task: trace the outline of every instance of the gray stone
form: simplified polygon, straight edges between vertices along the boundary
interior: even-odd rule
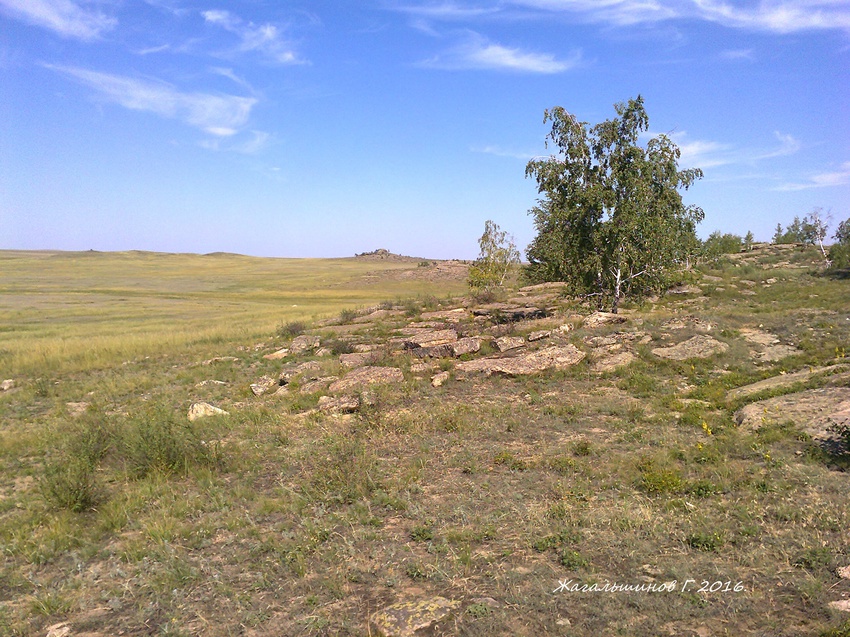
[[[287,348],[282,348],[272,353],[264,355],[263,358],[267,360],[278,360],[283,358],[288,355],[290,350]]]
[[[527,338],[529,342],[533,342],[551,337],[551,330],[539,330],[530,333]]]
[[[250,385],[250,389],[255,396],[263,395],[274,387],[278,386],[278,381],[268,376],[264,376],[256,382]]]
[[[359,396],[343,396],[337,397],[323,396],[319,398],[318,406],[319,410],[326,413],[352,413],[356,411],[360,408],[361,402]]]
[[[623,323],[627,321],[626,317],[619,314],[615,314],[607,312],[598,311],[585,318],[582,324],[583,327],[592,329],[603,325]]]

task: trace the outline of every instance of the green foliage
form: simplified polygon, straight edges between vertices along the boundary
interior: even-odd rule
[[[831,246],[829,253],[829,257],[832,269],[839,269],[850,268],[850,217],[840,223],[837,227],[835,234],[833,236],[837,242]]]
[[[650,139],[645,148],[638,144],[640,134],[649,128],[642,96],[614,106],[618,117],[590,127],[559,106],[545,112],[544,122],[553,122],[548,141],[557,146],[557,154],[529,162],[525,175],[535,177],[541,197],[531,211],[538,234],[527,249],[529,279],[543,281],[566,281],[573,293],[599,296],[600,306],[604,300],[610,301],[613,313],[617,311],[621,296],[641,296],[666,289],[677,271],[686,267],[699,245],[694,228],[705,216],[700,208],[683,204],[678,188],[687,188],[703,175],[700,169],[678,170],[679,149],[665,134]]]
[[[291,339],[304,333],[306,328],[305,322],[299,321],[290,321],[280,326],[277,331],[278,335],[283,338]]]
[[[686,542],[690,547],[700,551],[709,552],[713,552],[722,547],[725,542],[724,536],[719,532],[697,532],[691,534],[686,538]]]
[[[829,213],[824,213],[821,208],[815,208],[812,212],[801,219],[796,215],[791,224],[783,231],[781,224],[777,224],[773,239],[773,244],[786,244],[801,243],[805,245],[818,245],[826,257],[823,242],[827,234]]]
[[[747,252],[752,251],[754,242],[754,234],[749,230],[744,238],[744,248]]]
[[[704,257],[710,261],[715,261],[724,255],[731,254],[735,254],[740,253],[745,242],[740,236],[729,233],[724,234],[719,231],[714,231],[706,240],[703,244],[702,249]],[[753,234],[749,233],[750,243]]]
[[[478,258],[469,269],[468,286],[476,293],[486,293],[497,287],[502,286],[514,267],[520,263],[520,254],[516,247],[513,239],[494,222],[488,219],[485,223],[485,230],[479,240],[480,252]]]
[[[46,500],[55,507],[69,510],[78,513],[92,509],[98,505],[103,498],[103,493],[97,481],[94,467],[88,462],[83,459],[72,457],[64,457],[46,464],[41,484],[41,490]]]

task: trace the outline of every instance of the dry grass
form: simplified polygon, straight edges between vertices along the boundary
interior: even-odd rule
[[[269,315],[264,349],[219,342],[208,350],[238,359],[199,365],[192,347],[123,365],[105,358],[84,373],[60,368],[46,384],[29,380],[19,389],[0,395],[0,494],[0,635],[43,634],[48,625],[67,620],[75,631],[106,635],[365,635],[368,614],[391,602],[439,594],[464,604],[445,634],[682,635],[840,635],[844,618],[825,603],[850,593],[850,582],[837,578],[836,568],[850,563],[846,474],[791,423],[748,432],[737,427],[725,402],[725,390],[774,374],[841,358],[840,345],[850,342],[845,283],[812,276],[810,265],[762,270],[759,263],[715,270],[720,290],[697,302],[669,296],[631,316],[659,342],[665,342],[665,320],[692,311],[717,324],[712,334],[731,346],[712,361],[664,362],[640,348],[637,362],[599,377],[585,362],[571,370],[518,379],[482,378],[431,386],[427,375],[414,375],[404,354],[382,359],[406,369],[404,384],[375,390],[370,405],[350,417],[313,411],[318,395],[252,396],[247,385],[281,366],[261,356],[286,340],[274,335],[278,326],[303,317]],[[756,363],[735,333],[755,321],[803,349],[798,356],[773,363]],[[671,593],[614,593],[555,592],[562,580],[586,584],[677,584]],[[224,406],[231,414],[188,424],[183,417],[190,403],[200,399]],[[354,331],[359,342],[385,338],[411,319],[402,315]],[[159,438],[139,435],[150,428],[181,453],[139,472],[136,460],[161,447]],[[48,494],[75,477],[95,498],[66,502]],[[47,468],[65,457],[81,463],[88,473],[53,476]],[[758,280],[754,297],[726,294],[741,278]],[[83,416],[72,418],[65,403],[84,399],[93,404]],[[570,341],[587,350],[588,331],[571,331]],[[318,359],[324,374],[339,371],[335,360]],[[723,583],[719,591],[699,591],[702,581]],[[212,378],[227,385],[197,385]]]

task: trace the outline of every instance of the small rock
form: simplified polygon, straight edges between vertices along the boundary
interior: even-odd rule
[[[850,612],[850,599],[846,599],[842,600],[834,601],[828,604],[829,607],[835,610],[842,612]]]
[[[278,385],[278,381],[268,376],[264,376],[256,382],[250,385],[250,389],[255,396],[261,396],[274,387]]]
[[[460,602],[440,597],[435,597],[423,600],[403,602],[391,605],[373,614],[369,621],[372,634],[382,637],[415,637],[417,631],[429,629],[440,622],[449,619],[460,606]]]
[[[584,319],[583,323],[583,327],[592,329],[604,325],[613,324],[617,324],[626,322],[626,318],[622,315],[599,311],[597,311]]]
[[[514,337],[507,336],[495,339],[495,345],[499,352],[504,352],[513,349],[519,348],[525,346],[525,340],[521,337]]]
[[[448,381],[450,377],[450,372],[444,371],[434,375],[431,380],[432,387],[441,387],[444,383]]]
[[[7,391],[15,387],[16,383],[14,379],[7,379],[0,382],[0,391]]]
[[[359,396],[343,396],[337,397],[323,396],[319,398],[318,406],[319,410],[326,413],[352,413],[356,411],[360,408],[361,402]]]
[[[287,348],[283,348],[271,353],[263,356],[264,359],[269,360],[278,360],[283,358],[288,355],[290,350]]]
[[[224,385],[228,384],[224,381],[209,379],[200,382],[196,384],[196,387],[201,387],[209,385]]]
[[[196,403],[192,405],[188,413],[188,418],[191,422],[201,418],[218,415],[229,415],[227,411],[221,409],[207,403],[202,402],[200,403]]]
[[[574,327],[572,323],[565,323],[557,328],[557,331],[561,334],[565,334],[570,331],[571,331],[575,328]]]
[[[533,342],[547,338],[551,337],[551,330],[541,330],[535,331],[530,333],[527,338],[529,342]]]
[[[836,570],[838,576],[843,579],[850,579],[850,565],[846,566],[840,567]]]
[[[458,357],[467,354],[477,353],[481,347],[481,338],[477,337],[466,337],[457,340],[457,341],[451,344],[453,356]]]
[[[332,350],[326,347],[322,347],[315,351],[316,356],[321,357],[326,357],[332,355]]]
[[[290,350],[292,354],[301,354],[309,350],[318,348],[320,344],[320,337],[313,335],[303,335],[303,334],[296,337],[292,342],[290,346]]]

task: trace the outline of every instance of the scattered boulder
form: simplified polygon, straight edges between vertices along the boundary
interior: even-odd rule
[[[312,380],[304,384],[299,389],[300,394],[309,394],[316,393],[325,389],[334,381],[338,380],[338,376],[331,376],[329,377],[325,377]]]
[[[455,342],[451,344],[452,352],[453,356],[458,357],[467,354],[472,354],[478,352],[481,347],[481,337],[466,337],[459,339]]]
[[[431,383],[433,387],[441,387],[444,383],[448,381],[450,377],[450,372],[444,371],[434,375],[431,379]]]
[[[377,637],[416,637],[418,631],[433,629],[436,624],[451,618],[454,612],[460,608],[461,602],[439,597],[434,597],[428,599],[396,603],[374,613],[370,619],[370,632]]]
[[[17,385],[14,379],[7,379],[0,382],[0,391],[8,391],[12,389]]]
[[[850,425],[850,387],[828,387],[808,390],[767,399],[750,404],[739,410],[735,415],[738,424],[745,427],[756,428],[771,424],[780,424],[791,420],[814,438],[820,440],[828,440],[833,437],[829,430],[833,426]]]
[[[320,411],[327,413],[352,413],[358,410],[361,405],[361,399],[357,396],[341,396],[337,397],[323,396],[319,398],[318,407]]]
[[[250,384],[250,389],[255,396],[259,396],[264,394],[273,388],[279,385],[278,381],[269,376],[262,376],[257,382]]]
[[[599,327],[603,325],[625,323],[627,318],[619,314],[615,314],[601,311],[597,311],[584,319],[582,326],[591,329]]]
[[[383,383],[398,383],[403,381],[403,374],[400,369],[392,367],[381,367],[365,366],[356,369],[348,373],[345,377],[332,383],[329,388],[330,393],[337,393],[351,389],[359,386]]]
[[[570,344],[565,346],[553,346],[511,357],[489,357],[458,363],[455,369],[461,372],[482,372],[489,376],[494,373],[511,376],[531,374],[550,369],[566,369],[576,364],[585,358],[585,353]]]
[[[296,355],[304,353],[304,352],[318,348],[320,344],[320,336],[302,334],[295,338],[290,345],[290,352]]]
[[[287,356],[291,351],[287,348],[282,348],[272,353],[264,355],[263,358],[267,360],[278,360],[283,358]]]
[[[349,368],[359,367],[374,362],[375,356],[372,352],[356,352],[355,353],[343,354],[339,355],[339,361],[342,367]]]
[[[196,403],[191,406],[188,415],[188,420],[193,421],[202,418],[219,415],[229,415],[229,412],[204,402]]]
[[[282,370],[279,375],[279,381],[284,384],[288,383],[295,377],[300,375],[305,377],[309,380],[318,378],[317,374],[321,371],[322,367],[320,363],[316,361],[305,361],[307,362],[289,366]]]
[[[625,366],[636,360],[636,355],[629,351],[620,351],[607,354],[595,360],[591,366],[591,370],[597,373],[602,373],[612,371]]]
[[[692,358],[708,358],[718,353],[724,352],[728,349],[728,345],[706,335],[697,335],[683,342],[671,347],[656,348],[652,350],[653,354],[660,358],[680,361]]]
[[[551,337],[551,330],[538,330],[530,333],[527,338],[529,342],[533,342]]]
[[[495,339],[495,345],[499,352],[503,352],[522,347],[524,347],[526,342],[524,338],[518,337],[505,336],[500,338]]]

